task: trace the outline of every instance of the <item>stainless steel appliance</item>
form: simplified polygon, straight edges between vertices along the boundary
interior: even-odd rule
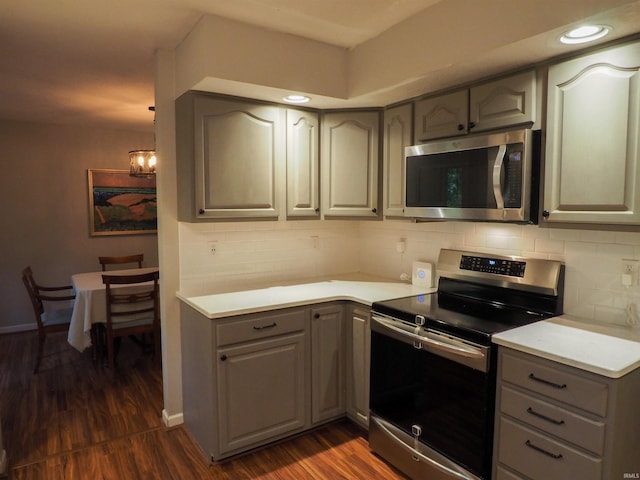
[[[538,217],[541,135],[539,131],[522,129],[497,133],[476,135],[436,141],[416,146],[406,147],[404,168],[405,192],[404,216],[425,219],[441,219],[528,223],[537,223]]]
[[[446,480],[455,479],[489,479],[491,474],[496,368],[496,349],[490,341],[493,334],[562,313],[564,268],[560,261],[493,255],[456,250],[442,249],[437,263],[438,291],[432,294],[408,297],[373,303],[371,329],[370,400],[370,448],[414,479]]]

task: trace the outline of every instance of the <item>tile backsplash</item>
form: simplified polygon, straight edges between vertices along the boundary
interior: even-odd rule
[[[399,280],[402,273],[410,273],[413,260],[436,262],[440,248],[458,248],[474,251],[562,260],[566,267],[564,312],[589,319],[623,325],[634,319],[636,305],[640,308],[640,285],[624,287],[622,283],[623,259],[640,259],[640,233],[540,228],[536,226],[459,222],[436,222],[414,223],[406,220],[364,221],[329,221],[233,222],[198,224],[180,223],[180,265],[181,291],[193,295],[244,288],[264,282],[276,282],[353,272],[361,272]],[[395,246],[402,240],[405,244],[404,252],[399,253]]]

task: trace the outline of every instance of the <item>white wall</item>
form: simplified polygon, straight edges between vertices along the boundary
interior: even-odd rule
[[[566,268],[564,312],[592,320],[621,324],[626,322],[626,306],[637,303],[640,310],[640,285],[626,288],[621,285],[622,259],[640,259],[640,233],[542,228],[535,226],[528,226],[480,223],[449,222],[416,224],[399,220],[374,223],[360,222],[359,236],[360,248],[360,267],[363,272],[398,278],[402,272],[410,273],[412,260],[422,260],[435,262],[440,248],[457,248],[480,252],[554,259],[564,261]],[[406,239],[406,250],[403,255],[396,252],[395,245],[400,239]]]
[[[564,312],[593,320],[621,324],[626,322],[626,306],[631,303],[640,305],[640,286],[625,288],[621,285],[622,259],[640,259],[640,233],[634,233],[540,228],[536,226],[455,222],[413,223],[404,220],[386,220],[382,222],[317,221],[259,222],[180,224],[180,256],[181,290],[193,295],[253,287],[266,282],[275,282],[351,272],[361,272],[398,280],[402,273],[410,273],[413,260],[436,261],[440,248],[458,248],[474,251],[562,260],[566,266]],[[404,238],[407,248],[403,254],[396,251],[396,243]],[[217,249],[214,255],[209,252],[212,241]]]
[[[358,222],[342,221],[310,221],[263,222],[233,222],[196,224],[180,223],[180,251],[181,291],[189,295],[194,295],[258,287],[265,283],[296,280],[359,271]],[[215,246],[215,254],[211,254],[211,245]]]

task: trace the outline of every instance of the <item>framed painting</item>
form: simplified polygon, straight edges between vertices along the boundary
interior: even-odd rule
[[[128,170],[88,169],[88,186],[90,213],[90,235],[95,236],[157,233],[157,212],[156,181],[155,176],[139,177],[130,176]]]

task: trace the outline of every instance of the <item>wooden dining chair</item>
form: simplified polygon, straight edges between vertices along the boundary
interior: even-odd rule
[[[108,363],[112,373],[115,367],[116,347],[116,340],[123,337],[152,333],[153,343],[154,360],[159,364],[160,360],[160,325],[159,302],[159,271],[140,274],[124,275],[102,275],[103,281],[106,287],[106,321],[103,335],[99,335],[106,341]]]
[[[73,309],[72,307],[68,307],[55,309],[45,309],[45,302],[68,302],[75,299],[75,294],[69,294],[61,295],[60,292],[69,291],[73,291],[73,287],[69,285],[53,287],[46,287],[38,284],[34,279],[31,267],[27,266],[22,273],[22,279],[30,298],[35,316],[38,332],[38,339],[39,339],[37,356],[35,366],[33,373],[37,373],[42,359],[46,337],[48,333],[64,331],[68,331]]]
[[[106,266],[115,264],[120,265],[122,264],[137,263],[138,268],[142,268],[142,263],[144,258],[144,254],[134,254],[136,255],[118,256],[99,256],[98,258],[101,265],[102,271],[106,271]]]

